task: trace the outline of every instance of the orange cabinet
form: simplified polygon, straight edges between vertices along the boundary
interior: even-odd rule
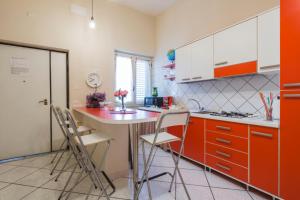
[[[231,122],[220,121],[216,120],[207,120],[206,127],[207,130],[210,131],[232,135],[241,137],[248,138],[248,125],[235,123]]]
[[[278,161],[278,129],[274,128],[270,128],[255,126],[250,126],[250,184],[251,184],[268,192],[275,195],[278,195]]]
[[[180,138],[182,138],[183,132],[183,126],[175,126],[167,128],[168,133],[172,134]],[[172,142],[171,145],[172,150],[178,153],[179,153],[181,142]]]
[[[206,131],[206,140],[207,142],[215,144],[224,146],[224,147],[240,151],[247,153],[248,151],[248,139],[240,138],[238,137],[225,134],[210,132],[211,131]]]
[[[300,110],[300,90],[296,91],[281,91],[281,103],[280,110],[281,108],[280,135],[281,135],[280,142],[281,143],[280,150],[281,154],[280,155],[280,178],[281,182],[280,187],[280,196],[286,200],[290,200],[299,199],[299,191],[300,175],[299,171],[300,167],[300,161],[299,157],[300,153],[300,116],[299,118]]]
[[[198,162],[204,163],[204,120],[200,118],[196,118],[192,117],[191,116],[187,132],[186,139],[184,146],[184,156]]]
[[[280,49],[281,53],[280,79],[281,87],[280,124],[280,136],[281,134],[280,147],[280,197],[287,200],[299,199],[299,191],[300,175],[299,171],[300,167],[300,161],[299,157],[300,153],[300,119],[299,115],[300,111],[300,64],[299,60],[300,50],[299,46],[300,46],[300,0],[281,0],[280,4],[281,14],[281,45]]]
[[[206,164],[211,167],[219,171],[229,175],[238,179],[244,182],[248,182],[248,169],[226,161],[210,155],[206,154]]]
[[[244,167],[248,168],[248,154],[234,150],[210,143],[206,143],[206,153],[214,156],[228,161]]]
[[[300,31],[300,0],[281,0],[281,7],[280,5],[281,13],[281,34],[281,42],[280,46],[281,50],[281,56],[280,60],[281,64],[280,68],[281,80],[280,79],[281,86],[281,90],[294,89],[300,89],[300,64],[299,60],[300,50],[300,37],[299,39]]]

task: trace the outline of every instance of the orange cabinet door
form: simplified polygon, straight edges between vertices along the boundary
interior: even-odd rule
[[[168,127],[167,129],[168,133],[169,133],[176,136],[180,138],[182,138],[183,132],[183,126],[175,126],[171,127]],[[181,142],[172,142],[171,145],[172,150],[178,153],[179,153]]]
[[[300,37],[299,39],[300,31],[300,0],[281,0],[280,13],[281,11],[281,56],[280,60],[281,64],[280,68],[281,78],[280,82],[281,84],[281,90],[292,89],[300,89],[300,63],[299,59],[300,51]]]
[[[300,129],[300,90],[296,91],[281,91],[281,102],[280,111],[281,115],[280,128],[280,136],[281,134],[280,142],[281,146],[280,147],[280,178],[281,182],[280,187],[280,196],[286,200],[290,200],[299,199],[299,195],[300,187],[299,185],[300,181],[300,175],[299,171],[300,167]]]
[[[184,147],[184,156],[185,156],[191,159],[199,162],[204,163],[204,119],[197,118],[191,117],[190,120],[188,128],[185,142]]]
[[[266,191],[275,195],[278,195],[278,175],[279,171],[278,166],[279,165],[278,160],[278,129],[255,126],[250,126],[250,184],[251,184]]]

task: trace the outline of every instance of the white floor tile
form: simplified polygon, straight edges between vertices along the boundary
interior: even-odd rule
[[[46,189],[37,189],[37,190],[28,195],[23,199],[21,200],[57,200],[60,194],[60,192],[58,191]]]
[[[40,187],[48,189],[62,190],[64,188],[65,184],[67,181],[71,173],[72,172],[63,172],[59,178],[58,181],[54,181],[54,179],[51,180],[45,184]],[[73,184],[75,180],[78,175],[78,173],[74,173],[73,178],[72,177],[70,185],[72,185]]]
[[[12,184],[12,185],[9,186],[1,190],[0,191],[0,199],[3,200],[18,200],[20,199],[31,192],[35,190],[35,188],[33,187],[17,185]]]
[[[9,182],[13,183],[14,182],[32,173],[38,169],[35,168],[21,167],[17,167],[5,173],[0,175],[0,181]]]
[[[16,168],[16,166],[7,165],[1,164],[0,167],[0,174],[2,174],[14,168]]]
[[[252,200],[252,199],[248,193],[247,191],[236,190],[224,189],[216,188],[212,188],[212,191],[215,198],[215,200]]]
[[[56,173],[51,176],[50,174],[50,170],[42,169],[40,169],[32,174],[21,179],[16,182],[19,184],[21,184],[25,185],[38,187],[47,182],[51,179],[55,178],[53,177],[58,173]]]
[[[245,190],[245,188],[239,183],[226,177],[213,172],[205,172],[206,174],[206,176],[211,187],[223,188],[228,189],[232,189]]]
[[[271,200],[272,198],[270,196],[263,194],[259,192],[249,191],[250,196],[255,200]]]
[[[9,185],[9,183],[0,182],[0,190]]]
[[[35,159],[30,162],[26,162],[23,164],[22,165],[22,166],[31,167],[35,167],[39,168],[43,167],[47,165],[51,162],[51,157],[50,157],[42,156],[44,157],[40,157]]]
[[[120,198],[129,199],[133,196],[133,184],[131,179],[123,178],[121,178],[116,180],[112,183],[114,183],[116,187],[116,191],[113,195],[112,193],[112,197]]]

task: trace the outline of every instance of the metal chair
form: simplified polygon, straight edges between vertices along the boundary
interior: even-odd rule
[[[172,177],[172,180],[170,186],[169,192],[171,192],[174,181],[175,181],[175,200],[176,198],[177,182],[176,177],[178,173],[184,188],[186,194],[189,200],[191,199],[187,189],[178,165],[181,157],[184,145],[188,123],[190,115],[190,112],[184,110],[182,111],[171,111],[163,112],[157,122],[156,127],[155,133],[141,136],[140,137],[142,143],[142,147],[144,166],[144,172],[138,187],[137,190],[136,200],[137,200],[143,186],[146,181],[148,189],[149,199],[152,199],[151,189],[150,184],[150,180],[168,174]],[[156,175],[152,177],[148,175],[157,150],[159,148],[158,145],[163,145],[163,144],[167,145],[171,153],[175,166],[173,174],[167,172]],[[162,130],[173,126],[184,126],[182,138],[177,137],[169,133]],[[174,142],[181,142],[180,149],[179,153],[177,157],[175,156],[170,144],[170,143]],[[147,159],[146,157],[145,150],[145,143],[151,144],[151,149]]]
[[[102,169],[102,165],[104,161],[110,145],[112,139],[108,137],[101,133],[93,133],[89,135],[85,135],[83,136],[78,133],[76,126],[76,124],[70,111],[66,110],[65,112],[69,122],[69,128],[66,123],[63,123],[65,129],[67,134],[67,140],[70,145],[73,154],[78,164],[74,167],[70,176],[69,177],[59,198],[60,200],[63,196],[67,195],[65,199],[67,199],[73,190],[81,181],[87,177],[89,177],[92,182],[92,184],[88,193],[87,200],[93,188],[100,188],[102,192],[99,194],[99,198],[104,194],[105,198],[108,200],[110,195],[115,192],[115,187],[104,171],[100,169]],[[106,147],[101,161],[97,167],[95,163],[92,159],[93,154],[96,149],[97,145],[101,143],[105,143]],[[74,184],[67,194],[64,194],[68,185],[69,185],[71,179],[78,165],[81,169],[81,171]],[[88,153],[87,146],[92,146],[90,145],[95,145],[90,154]],[[103,181],[102,183],[101,174],[106,181],[107,181],[108,185],[104,187]],[[108,187],[112,187],[112,191],[109,195],[106,190]],[[83,178],[82,175],[85,173],[86,174]],[[58,115],[62,116],[59,112]]]
[[[67,141],[66,136],[66,134],[63,129],[63,123],[58,115],[58,109],[61,110],[59,107],[55,107],[52,103],[51,105],[51,109],[60,128],[63,134],[65,139],[64,139],[55,155],[51,161],[51,164],[54,163],[55,159],[56,161],[57,156],[58,158],[55,164],[50,173],[50,175],[52,175],[54,171],[57,167],[66,151],[67,150],[66,145]],[[77,129],[80,134],[90,133],[89,134],[95,129],[89,127],[83,126],[78,126],[79,127]],[[68,120],[67,122],[66,120],[66,124],[69,124]],[[67,162],[64,164],[66,165],[69,163]],[[59,153],[61,155],[58,157]],[[79,122],[75,123],[78,124],[78,123]],[[67,160],[69,160],[68,158]]]

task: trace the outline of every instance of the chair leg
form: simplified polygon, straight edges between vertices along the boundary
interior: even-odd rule
[[[59,149],[56,153],[54,157],[51,161],[50,163],[53,164],[53,163],[56,159],[61,150],[63,150],[63,146],[64,146],[67,140],[65,139],[61,145],[60,145]]]
[[[69,162],[72,156],[72,154],[70,154],[63,167],[55,179],[55,183],[56,182],[63,172],[65,168]],[[78,164],[74,165],[77,166],[77,165]]]
[[[179,162],[181,155],[182,154],[179,154],[177,160],[176,159],[176,158],[169,142],[168,145],[170,149],[171,153],[175,166],[174,175],[175,175],[177,171],[179,176],[179,177],[181,181],[187,196],[189,200],[191,200],[189,193],[186,187],[185,183],[183,179],[183,177],[178,166],[179,166]],[[172,187],[172,186],[174,179],[174,178],[173,176],[170,188],[170,192]],[[176,182],[175,184],[175,189],[176,187]]]
[[[65,151],[63,151],[59,157],[57,161],[52,169],[50,173],[50,175],[53,175],[53,173],[60,162],[62,158],[65,153]],[[58,153],[57,154],[58,156]],[[51,162],[52,164],[52,161]]]
[[[73,175],[74,174],[77,167],[77,165],[75,165],[70,176],[69,176],[67,181],[59,197],[58,196],[58,200],[60,200],[63,196],[63,194],[65,191]]]
[[[151,147],[150,153],[148,157],[147,161],[144,165],[148,166],[147,167],[145,171],[144,169],[144,172],[140,182],[140,184],[137,189],[137,194],[134,200],[138,200],[139,195],[143,186],[145,179],[145,172],[149,173],[149,171],[155,157],[157,151],[157,147],[154,152],[154,154],[153,152],[153,148],[154,150],[155,145],[152,145],[152,149]],[[153,155],[152,157],[152,152],[153,154]]]
[[[152,200],[152,196],[150,184],[148,175],[146,163],[146,159],[145,148],[144,142],[143,140],[142,145],[143,158],[144,166],[144,170],[145,176],[147,183],[148,193],[150,200]]]

